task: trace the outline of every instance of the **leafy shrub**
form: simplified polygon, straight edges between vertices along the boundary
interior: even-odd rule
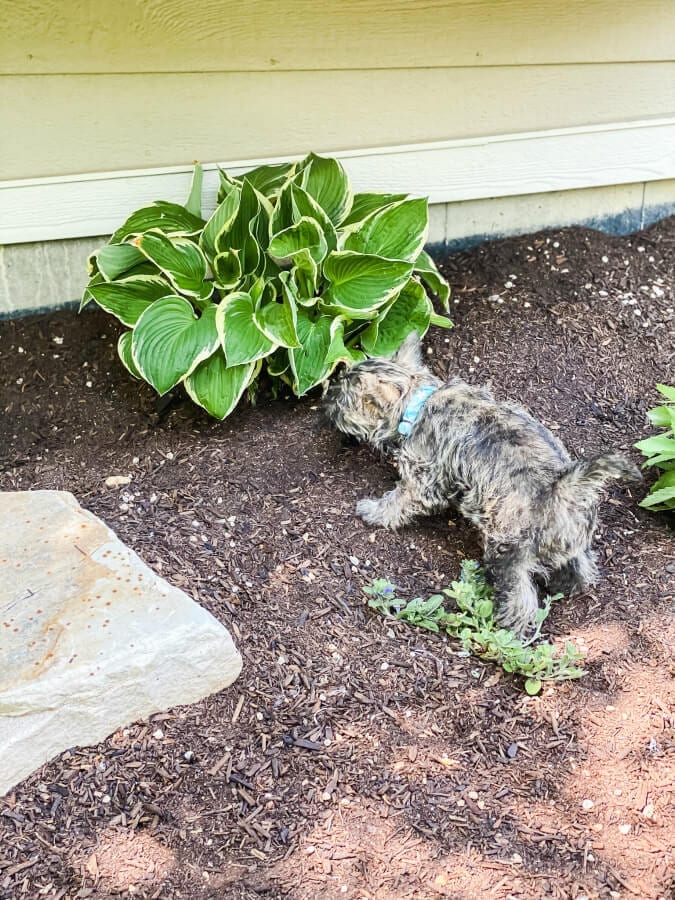
[[[657,466],[663,473],[652,486],[648,495],[640,502],[640,506],[654,510],[675,510],[675,387],[658,384],[657,389],[666,399],[666,403],[650,410],[647,415],[652,424],[665,429],[663,434],[655,435],[634,445],[648,458],[642,468]]]
[[[359,361],[365,355],[391,354],[413,330],[423,336],[431,324],[450,327],[448,318],[435,314],[424,287],[437,294],[447,312],[450,289],[423,248],[428,230],[427,200],[392,194],[354,194],[340,162],[311,154],[298,163],[261,166],[236,179],[221,170],[216,211],[205,221],[201,214],[202,169],[196,165],[188,201],[184,206],[161,201],[133,213],[104,247],[90,257],[90,278],[81,306],[92,300],[127,327],[118,342],[119,357],[132,376],[144,379],[163,395],[181,382],[193,400],[221,420],[233,410],[246,389],[253,398],[263,366],[275,387],[281,379],[300,397],[327,378],[340,361]]]
[[[417,598],[407,602],[396,597],[396,588],[384,579],[377,579],[363,589],[369,597],[368,606],[385,615],[392,615],[409,624],[438,633],[441,630],[460,641],[464,650],[485,660],[494,661],[506,671],[524,676],[526,693],[534,695],[540,692],[543,681],[556,681],[580,678],[586,673],[578,665],[583,657],[571,642],[566,643],[564,652],[560,653],[552,644],[545,642],[532,646],[540,635],[542,625],[548,616],[553,601],[563,596],[547,597],[544,606],[538,613],[535,633],[526,641],[520,640],[509,631],[497,626],[493,617],[492,588],[486,583],[483,571],[475,561],[466,560],[462,563],[460,579],[442,592],[427,599]],[[454,601],[457,610],[448,612],[444,606],[446,596]]]

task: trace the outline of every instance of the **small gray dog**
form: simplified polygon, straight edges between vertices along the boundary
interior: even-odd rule
[[[329,420],[338,430],[393,456],[401,478],[394,489],[378,499],[361,499],[356,512],[369,524],[397,529],[419,516],[454,507],[481,530],[484,546],[484,560],[487,576],[495,591],[499,624],[522,636],[533,623],[538,606],[537,584],[551,592],[580,593],[596,581],[598,574],[592,544],[600,489],[611,478],[641,479],[639,469],[619,454],[607,453],[574,462],[561,442],[525,409],[514,403],[497,401],[486,387],[472,386],[457,378],[443,383],[422,364],[419,339],[413,333],[391,358],[371,358],[341,373],[327,391],[324,405]]]

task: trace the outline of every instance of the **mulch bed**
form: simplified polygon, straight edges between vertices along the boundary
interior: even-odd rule
[[[347,445],[321,423],[317,398],[264,400],[217,424],[178,396],[161,408],[151,390],[130,380],[115,357],[117,325],[99,312],[63,312],[0,324],[0,489],[69,489],[166,579],[186,590],[230,629],[244,658],[243,676],[226,692],[120,730],[99,746],[67,751],[0,800],[0,897],[297,898],[575,898],[672,897],[675,758],[673,666],[675,557],[672,522],[637,507],[645,487],[613,485],[602,508],[598,543],[604,578],[596,590],[579,600],[555,605],[550,626],[553,636],[570,636],[588,647],[589,673],[581,682],[552,686],[535,699],[524,696],[521,683],[463,654],[439,637],[384,620],[367,609],[361,589],[372,577],[387,576],[411,596],[433,592],[456,576],[461,558],[480,555],[476,534],[465,522],[438,518],[393,534],[364,526],[354,515],[355,500],[390,487],[393,472],[367,449]],[[441,260],[453,288],[454,331],[432,330],[427,341],[429,364],[440,374],[458,374],[526,404],[580,456],[611,447],[641,459],[631,444],[650,433],[644,412],[657,402],[654,383],[673,380],[675,368],[675,218],[625,239],[576,228],[499,241]],[[108,490],[103,481],[113,473],[133,476],[129,486]]]

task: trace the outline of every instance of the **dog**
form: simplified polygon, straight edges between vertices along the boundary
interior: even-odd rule
[[[394,489],[377,499],[360,499],[356,513],[368,524],[396,530],[420,516],[455,508],[479,529],[483,540],[485,576],[494,589],[498,623],[522,638],[533,625],[538,607],[537,586],[568,595],[582,593],[598,580],[598,570],[592,545],[600,492],[608,479],[642,479],[638,468],[618,453],[607,452],[585,460],[573,461],[564,445],[521,405],[496,400],[488,387],[471,385],[456,377],[444,383],[422,363],[420,339],[414,332],[391,358],[369,358],[340,373],[325,392],[324,409],[329,422],[340,431],[394,458],[400,478]]]

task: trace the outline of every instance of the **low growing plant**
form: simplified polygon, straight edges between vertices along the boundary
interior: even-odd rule
[[[547,597],[543,608],[539,610],[534,634],[526,641],[520,640],[511,632],[498,626],[494,620],[492,590],[477,562],[466,560],[462,563],[460,578],[440,594],[406,601],[396,597],[396,587],[384,579],[377,579],[363,589],[369,598],[368,605],[385,616],[392,616],[409,624],[438,633],[442,631],[451,637],[459,640],[464,650],[486,660],[495,662],[508,672],[524,676],[526,693],[536,695],[545,681],[557,681],[580,678],[586,673],[579,665],[583,657],[574,644],[567,642],[562,652],[549,642],[534,643],[540,636],[542,626],[549,614],[552,603],[563,595]],[[445,608],[446,597],[454,601],[456,609],[449,611]]]
[[[657,389],[666,399],[666,403],[648,410],[648,418],[653,425],[666,429],[661,433],[634,444],[647,459],[642,468],[655,466],[663,472],[652,486],[648,495],[640,502],[640,506],[657,511],[675,509],[675,387],[657,383]]]
[[[450,288],[423,247],[428,233],[428,201],[399,194],[353,194],[346,172],[337,160],[311,154],[300,162],[257,167],[237,179],[221,170],[216,210],[206,221],[201,214],[202,168],[196,165],[189,197],[184,206],[162,201],[134,212],[89,262],[91,276],[81,306],[93,300],[128,328],[119,339],[118,350],[121,361],[134,377],[144,379],[161,395],[182,383],[191,399],[221,420],[233,410],[246,390],[254,397],[263,368],[274,386],[283,380],[300,397],[327,378],[340,361],[357,362],[365,355],[392,354],[412,330],[423,336],[431,324],[450,328],[450,319],[435,313],[425,287],[437,295],[447,312]]]

